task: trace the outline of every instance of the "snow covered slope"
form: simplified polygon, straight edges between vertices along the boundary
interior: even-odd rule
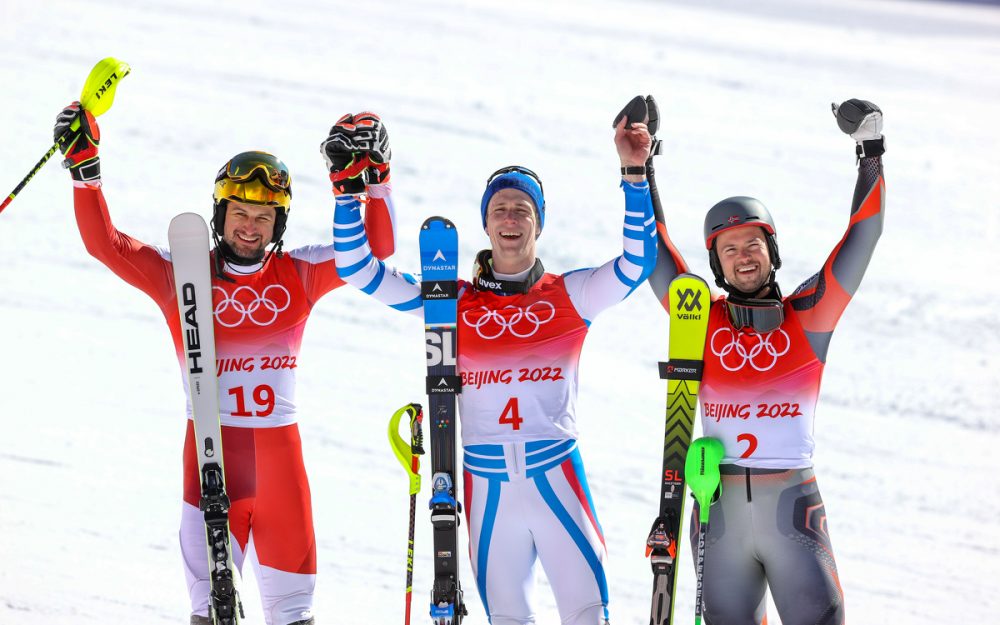
[[[999,444],[1000,316],[995,274],[1000,225],[996,146],[1000,145],[1000,9],[975,4],[867,1],[664,2],[528,1],[329,2],[53,0],[2,3],[0,194],[12,188],[46,150],[57,111],[76,97],[92,63],[109,54],[130,62],[134,73],[121,84],[114,109],[101,119],[105,192],[117,227],[143,240],[164,244],[170,217],[185,210],[209,213],[213,175],[228,157],[247,148],[273,151],[292,168],[296,193],[286,241],[289,247],[329,240],[333,205],[318,144],[341,113],[369,108],[383,114],[392,140],[400,268],[417,268],[416,232],[424,217],[442,213],[458,225],[466,265],[487,241],[479,226],[478,202],[487,175],[499,166],[521,162],[543,175],[549,209],[539,253],[552,272],[597,264],[619,252],[622,205],[610,121],[632,95],[653,93],[663,109],[665,153],[656,166],[672,235],[696,272],[710,274],[700,239],[703,212],[719,199],[740,193],[761,198],[776,217],[785,266],[778,275],[787,292],[817,269],[846,227],[855,174],[852,142],[837,130],[828,103],[852,97],[871,99],[886,111],[887,226],[866,278],[833,339],[817,422],[817,468],[852,622],[987,622],[1000,608],[995,582],[1000,551],[1000,487],[987,457]],[[86,254],[74,223],[69,175],[50,163],[0,217],[0,419],[0,624],[187,623],[188,604],[176,535],[180,512],[183,405],[180,376],[162,318],[154,304]],[[423,343],[419,319],[396,314],[346,287],[319,303],[305,339],[298,396],[319,541],[317,622],[402,619],[407,510],[406,480],[385,440],[385,424],[396,407],[423,397]],[[595,321],[582,361],[581,445],[610,552],[611,614],[617,625],[647,623],[651,576],[642,545],[655,511],[665,388],[654,365],[666,352],[666,316],[647,288]],[[422,623],[430,582],[430,529],[421,515],[416,544],[415,613]],[[678,617],[681,623],[693,612],[693,575],[685,546]],[[552,596],[543,582],[537,593],[540,623],[558,622]],[[263,623],[251,575],[243,588],[249,623]],[[466,568],[471,624],[487,621]]]

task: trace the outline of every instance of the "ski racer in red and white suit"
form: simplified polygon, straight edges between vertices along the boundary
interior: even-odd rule
[[[544,566],[564,625],[596,625],[607,622],[608,591],[604,566],[606,547],[577,446],[576,407],[579,355],[591,321],[604,309],[625,299],[648,275],[656,259],[655,230],[649,191],[644,175],[627,176],[621,184],[626,198],[622,254],[599,267],[558,274],[546,273],[535,256],[535,241],[544,225],[545,205],[540,179],[531,171],[517,166],[501,169],[491,177],[481,203],[483,224],[493,246],[479,254],[473,282],[459,281],[457,366],[462,380],[459,408],[464,456],[464,501],[470,535],[470,555],[479,593],[493,625],[521,625],[535,622],[531,601],[536,559]],[[421,314],[421,290],[415,279],[374,258],[360,226],[359,202],[352,196],[338,196],[334,230],[337,259],[343,279],[396,309]],[[644,164],[652,141],[642,123],[625,130],[623,121],[616,130],[616,143],[623,166]]]
[[[257,574],[267,624],[310,623],[316,570],[316,551],[309,488],[302,456],[295,399],[295,379],[302,337],[311,309],[323,295],[345,284],[338,275],[332,244],[306,246],[283,253],[262,254],[270,239],[268,233],[248,223],[237,227],[234,220],[258,210],[257,219],[272,222],[279,209],[231,199],[218,203],[216,217],[227,228],[212,256],[215,262],[222,248],[227,254],[220,273],[212,278],[220,410],[226,487],[232,504],[229,514],[236,567],[241,568],[251,538],[260,565]],[[180,323],[169,251],[139,241],[116,229],[111,220],[102,190],[94,140],[94,157],[84,166],[97,169],[97,175],[79,176],[77,167],[74,172],[74,206],[79,229],[88,252],[124,280],[153,298],[165,317],[182,371],[184,367]],[[188,395],[188,424],[183,456],[184,485],[180,540],[192,604],[192,623],[208,623],[209,586],[204,517],[199,510],[200,489],[190,399]],[[393,215],[389,204],[376,200],[368,205],[365,226],[377,256],[386,257],[393,251]],[[231,252],[244,244],[240,236],[257,240],[260,259],[241,260]],[[96,123],[91,119],[89,132],[99,138]]]
[[[750,197],[733,197],[716,204],[705,217],[705,237],[716,282],[729,293],[712,298],[700,394],[703,434],[721,440],[725,447],[721,501],[712,505],[705,560],[704,605],[706,624],[760,624],[765,618],[765,591],[769,587],[784,625],[831,625],[844,623],[843,595],[832,551],[824,507],[812,469],[814,418],[829,342],[836,323],[859,286],[883,227],[885,184],[880,156],[884,151],[881,111],[869,103],[852,99],[834,109],[842,129],[858,141],[859,171],[847,230],[818,273],[801,284],[791,296],[782,298],[773,274],[780,264],[773,220],[764,205]],[[666,308],[669,281],[687,266],[667,237],[665,225],[659,224],[661,255],[649,283]],[[697,542],[698,522],[692,522],[693,542]]]

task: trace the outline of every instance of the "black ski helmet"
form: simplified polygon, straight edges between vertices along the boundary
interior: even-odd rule
[[[757,199],[744,196],[734,196],[718,202],[707,213],[704,222],[704,234],[706,247],[709,251],[710,266],[715,277],[717,285],[728,290],[719,258],[715,246],[715,239],[722,232],[729,229],[744,226],[758,226],[764,231],[772,268],[770,281],[773,281],[774,272],[781,267],[781,261],[776,240],[776,232],[772,218],[767,208]]]
[[[214,207],[212,227],[215,234],[220,240],[224,235],[224,228],[227,200],[234,200],[256,205],[271,206],[275,207],[275,219],[272,241],[276,246],[280,243],[286,227],[292,194],[290,174],[286,165],[274,155],[260,151],[249,151],[238,154],[224,164],[217,174],[213,195]]]

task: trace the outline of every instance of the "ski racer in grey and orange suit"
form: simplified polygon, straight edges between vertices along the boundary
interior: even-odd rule
[[[229,518],[235,567],[241,568],[251,537],[259,565],[256,572],[267,625],[311,625],[317,562],[309,486],[302,456],[295,400],[295,376],[305,324],[317,299],[344,284],[337,272],[332,243],[279,251],[291,201],[291,177],[281,160],[262,152],[243,152],[226,163],[217,175],[213,224],[216,242],[212,283],[225,480],[231,504]],[[166,319],[183,372],[183,348],[170,251],[143,243],[117,230],[111,220],[103,193],[98,152],[100,133],[93,116],[74,103],[58,116],[55,131],[57,138],[77,118],[81,127],[66,140],[63,151],[73,179],[76,218],[87,251],[125,281],[146,293],[156,302]],[[184,482],[180,542],[191,602],[191,625],[208,625],[210,581],[203,513],[199,512],[200,484],[189,396],[187,430],[183,458]],[[367,205],[364,227],[377,257],[391,255],[394,243],[392,207],[377,199]],[[380,120],[372,114],[362,120],[369,134],[379,135]],[[335,188],[343,182],[330,174]],[[382,182],[389,181],[386,167]]]
[[[860,284],[882,230],[885,187],[881,159],[884,148],[881,111],[869,102],[851,99],[833,108],[839,127],[857,141],[858,175],[847,230],[818,273],[801,284],[789,297],[782,296],[774,276],[780,262],[774,223],[763,204],[750,197],[731,197],[715,205],[705,217],[705,241],[716,283],[729,294],[712,297],[700,395],[704,435],[721,439],[727,451],[722,465],[722,499],[712,505],[704,568],[704,617],[709,625],[760,625],[766,616],[766,591],[769,587],[783,625],[839,625],[845,621],[843,595],[832,550],[825,510],[812,468],[815,410],[829,343],[836,323]],[[658,264],[649,282],[666,308],[670,279],[688,269],[660,223]],[[698,521],[694,521],[692,541],[697,544]]]

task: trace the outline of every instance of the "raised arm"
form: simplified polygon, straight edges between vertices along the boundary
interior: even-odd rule
[[[878,107],[866,101],[851,99],[833,108],[839,127],[857,141],[858,173],[847,230],[824,264],[821,270],[798,287],[789,299],[810,339],[814,350],[821,360],[825,360],[829,340],[836,324],[861,282],[883,228],[885,195],[885,184],[880,156],[884,153],[884,139],[881,134],[882,114]]]
[[[111,221],[106,202],[100,187],[100,179],[84,183],[74,182],[74,205],[78,227],[87,251],[123,280],[146,293],[162,306],[164,301],[172,301],[174,295],[171,269],[166,250],[142,242],[118,230]]]
[[[103,193],[98,149],[100,140],[100,130],[93,116],[79,107],[79,103],[74,103],[64,109],[57,118],[54,132],[57,137],[67,130],[74,119],[80,119],[80,125],[61,146],[74,185],[74,207],[77,223],[87,251],[125,281],[148,294],[162,307],[172,305],[174,296],[171,270],[166,251],[141,242],[119,231],[112,223]]]
[[[657,187],[653,157],[658,154],[660,142],[654,136],[652,146],[645,165],[656,228],[656,257],[652,272],[649,274],[648,281],[656,296],[666,310],[668,306],[667,296],[669,284],[678,274],[688,272],[688,266],[669,237],[664,214]],[[616,125],[623,118],[630,120],[641,119],[647,123],[650,134],[655,135],[659,127],[660,116],[658,107],[652,95],[635,97],[625,106],[616,118]]]
[[[391,200],[390,167],[391,151],[387,131],[379,116],[370,112],[343,115],[331,129],[327,138],[321,145],[321,151],[327,163],[335,195],[367,193],[368,200],[365,207],[365,227],[372,252],[377,258],[384,259],[394,254],[396,230],[395,215]]]
[[[328,166],[336,200],[334,220],[334,253],[340,278],[395,309],[421,315],[422,299],[416,279],[389,266],[375,253],[361,216],[364,205],[360,198],[365,197],[368,204],[367,212],[384,205],[394,226],[394,212],[392,208],[389,166],[391,155],[386,129],[377,115],[369,112],[343,115],[334,125],[320,147]]]
[[[654,205],[654,214],[656,233],[657,254],[653,269],[649,275],[648,282],[658,300],[665,309],[669,310],[669,305],[667,297],[670,282],[678,275],[689,271],[687,264],[669,237],[663,212]]]
[[[623,253],[598,268],[582,269],[564,274],[564,281],[570,298],[580,315],[589,323],[604,309],[623,300],[648,277],[656,261],[657,252],[652,204],[648,184],[643,170],[653,141],[645,124],[636,122],[626,128],[627,119],[622,119],[616,127],[615,142],[621,162],[623,177],[621,185],[625,194],[625,215],[623,229]]]
[[[398,271],[378,258],[372,253],[361,217],[362,203],[356,195],[337,195],[334,223],[334,250],[340,278],[396,310],[422,314],[422,301],[420,287],[413,276]]]
[[[311,245],[291,250],[289,254],[293,260],[298,274],[311,301],[315,301],[325,294],[344,284],[337,262],[334,243],[320,245]],[[370,196],[363,210],[358,215],[359,220],[363,217],[362,227],[374,258],[383,259],[392,254],[395,246],[395,215],[388,184],[378,185],[386,196],[377,198]]]
[[[396,222],[391,196],[389,161],[391,153],[386,129],[377,114],[367,113],[345,115],[332,127],[328,136],[319,147],[326,161],[334,193],[360,193],[365,191],[366,182],[371,181],[369,199],[359,217],[363,214],[363,225],[372,253],[376,258],[383,259],[391,256],[395,249]],[[309,298],[312,302],[345,283],[340,274],[333,243],[296,248],[289,252]]]

